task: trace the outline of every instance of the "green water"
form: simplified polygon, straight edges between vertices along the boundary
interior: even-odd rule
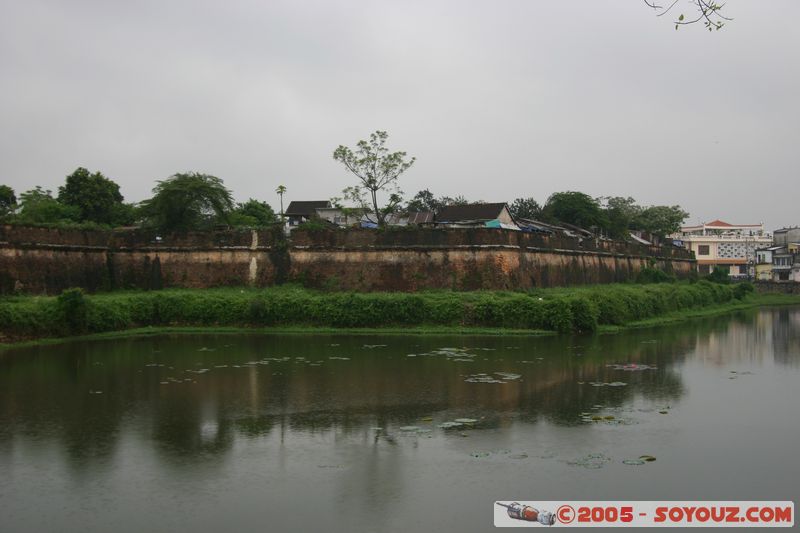
[[[495,500],[798,500],[800,471],[800,309],[783,307],[662,328],[588,337],[252,335],[172,335],[77,342],[9,350],[0,354],[0,531],[123,531],[490,531]],[[647,453],[657,461],[634,467],[622,462]],[[438,427],[461,417],[476,422],[448,428]],[[624,370],[609,364],[649,365],[644,369]]]

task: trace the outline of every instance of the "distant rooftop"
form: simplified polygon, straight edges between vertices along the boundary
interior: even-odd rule
[[[485,203],[481,204],[453,205],[441,208],[436,217],[438,221],[447,222],[472,221],[475,220],[493,220],[498,218],[506,204],[504,203]]]
[[[288,216],[304,216],[309,217],[315,214],[315,210],[318,208],[331,208],[331,203],[327,200],[323,200],[321,201],[292,201],[289,205],[284,214]]]
[[[432,223],[434,220],[434,213],[431,211],[422,211],[418,212],[408,212],[408,224],[419,224]]]
[[[694,226],[689,226],[681,227],[682,231],[697,229],[725,229],[748,228],[763,228],[763,223],[755,224],[733,224],[717,219],[713,220],[713,221]]]
[[[734,224],[718,219],[712,221],[698,225],[685,226],[681,227],[680,232],[685,234],[704,235],[749,233],[751,235],[764,235],[764,223],[754,224]]]

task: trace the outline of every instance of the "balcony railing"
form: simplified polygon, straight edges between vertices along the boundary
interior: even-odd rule
[[[709,235],[691,234],[674,238],[686,241],[695,239],[700,240],[712,239],[727,240],[736,240],[746,242],[759,242],[772,243],[773,239],[771,235],[754,236],[746,235]]]

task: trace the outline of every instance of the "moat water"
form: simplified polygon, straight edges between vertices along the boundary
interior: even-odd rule
[[[800,500],[800,308],[775,308],[666,327],[605,335],[571,337],[259,334],[166,335],[16,348],[0,353],[0,532],[276,531],[491,531],[495,500]],[[657,458],[639,465],[642,454]]]

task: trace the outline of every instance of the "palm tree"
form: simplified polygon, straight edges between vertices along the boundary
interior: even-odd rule
[[[284,185],[279,185],[276,190],[275,192],[280,196],[280,206],[281,220],[283,221],[284,217],[283,200],[283,196],[287,189]]]

